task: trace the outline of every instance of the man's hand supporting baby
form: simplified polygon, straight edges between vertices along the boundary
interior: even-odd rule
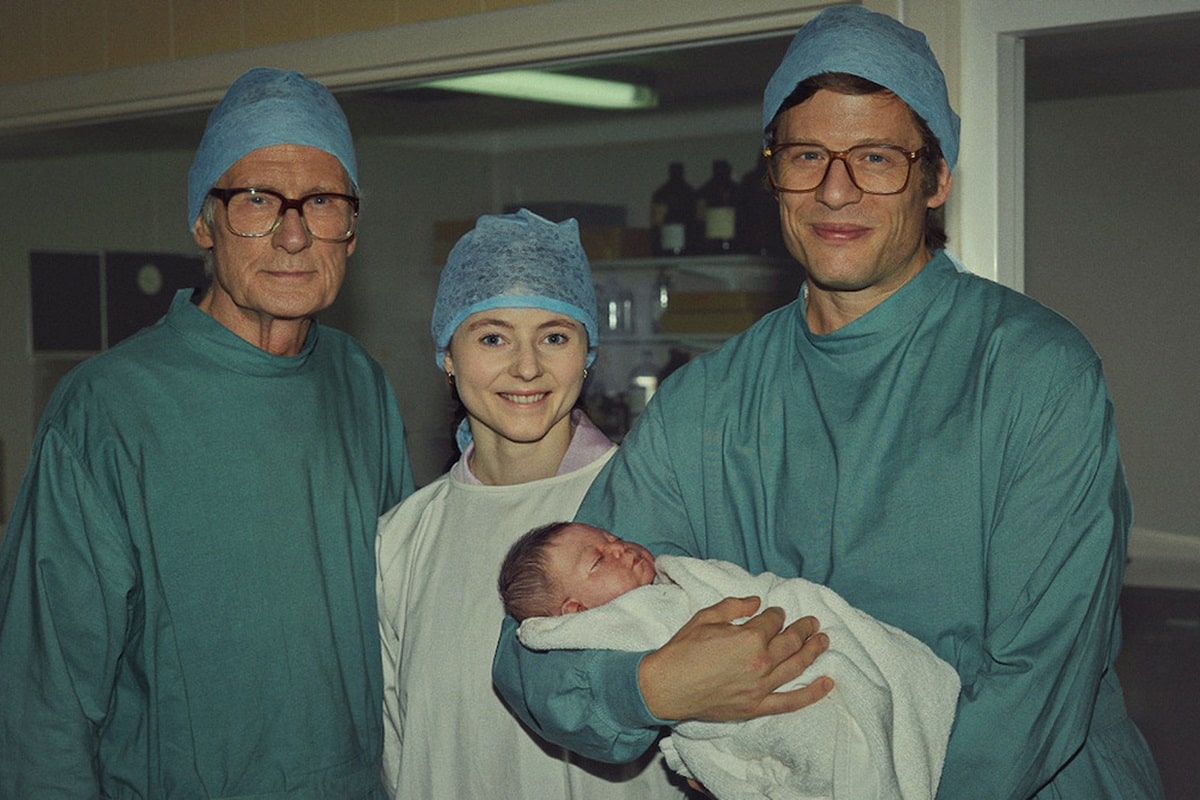
[[[640,663],[638,680],[646,706],[658,719],[673,720],[737,721],[798,710],[824,697],[833,687],[833,680],[825,676],[813,680],[805,687],[785,692],[774,691],[802,674],[829,645],[828,636],[819,632],[819,622],[813,617],[804,617],[783,628],[785,616],[781,608],[771,607],[754,616],[761,602],[758,597],[728,598],[695,614],[661,649],[647,655]],[[733,622],[749,617],[742,625]]]

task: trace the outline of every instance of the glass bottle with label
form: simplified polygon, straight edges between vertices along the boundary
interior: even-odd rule
[[[732,168],[728,160],[714,160],[712,177],[698,191],[698,210],[697,215],[703,226],[703,241],[701,251],[707,253],[725,253],[736,252],[737,213],[736,202],[738,186],[732,177]]]
[[[683,255],[691,250],[691,237],[696,218],[696,192],[684,177],[684,165],[680,162],[672,162],[669,167],[668,180],[654,191],[651,198],[651,242],[654,255]]]

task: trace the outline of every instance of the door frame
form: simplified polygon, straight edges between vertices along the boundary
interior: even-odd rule
[[[955,189],[956,202],[949,210],[951,229],[960,231],[957,249],[969,269],[1021,291],[1024,287],[1024,112],[1025,102],[1024,39],[1032,35],[1066,28],[1091,26],[1200,11],[1198,0],[1128,0],[1098,3],[1093,0],[1011,0],[1001,3],[990,0],[963,0],[961,27],[961,97],[962,137]]]

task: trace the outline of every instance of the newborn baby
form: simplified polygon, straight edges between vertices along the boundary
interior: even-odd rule
[[[804,615],[816,615],[831,644],[810,669],[813,675],[832,676],[836,687],[827,697],[800,711],[735,723],[678,720],[660,746],[670,768],[696,781],[721,800],[841,798],[934,798],[961,685],[955,671],[917,639],[850,606],[830,589],[800,578],[784,579],[769,573],[755,576],[728,562],[663,555],[656,560],[644,547],[583,523],[557,522],[531,530],[513,545],[502,567],[498,586],[507,612],[522,623],[517,634],[524,645],[533,649],[616,649],[637,652],[660,648],[696,612],[730,596],[759,596],[763,605],[783,607],[790,622]],[[780,690],[804,685],[805,678]]]

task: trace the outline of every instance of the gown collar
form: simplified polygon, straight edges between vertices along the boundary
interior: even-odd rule
[[[807,282],[803,285],[800,300],[796,304],[803,339],[812,347],[830,354],[850,352],[892,341],[902,336],[922,318],[929,306],[961,267],[945,250],[938,250],[917,274],[880,304],[850,323],[828,334],[816,334],[809,328],[806,310],[808,290]]]
[[[613,448],[613,444],[607,437],[587,416],[580,408],[574,408],[571,413],[574,432],[567,450],[560,463],[556,475],[563,475],[589,465]],[[473,485],[484,485],[472,472],[469,465],[475,446],[472,439],[467,445],[461,456],[451,468],[452,477],[461,483]]]
[[[238,336],[211,316],[198,308],[192,301],[192,289],[182,289],[176,292],[164,321],[166,325],[184,338],[188,345],[232,370],[248,375],[267,376],[291,374],[303,368],[313,351],[319,338],[319,324],[314,320],[310,325],[300,352],[293,356],[274,355],[251,344]]]

